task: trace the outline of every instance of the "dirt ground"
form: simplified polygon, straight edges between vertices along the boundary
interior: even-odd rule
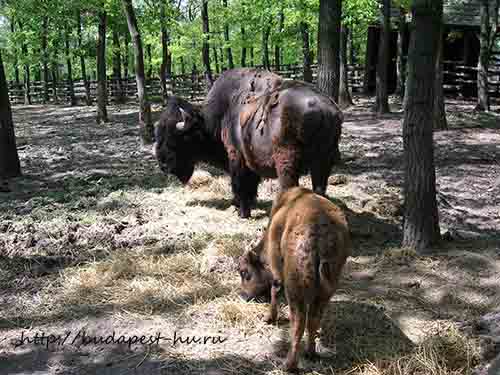
[[[111,123],[97,126],[93,107],[19,106],[13,108],[23,176],[9,182],[8,189],[0,194],[0,374],[278,374],[290,341],[284,300],[280,323],[269,326],[261,321],[268,305],[242,302],[237,295],[236,258],[261,234],[277,187],[276,180],[261,183],[258,205],[250,220],[240,220],[232,206],[229,178],[213,168],[200,165],[188,187],[182,187],[174,178],[162,175],[149,149],[141,147],[136,132],[136,110],[134,106],[109,107]],[[347,111],[341,143],[343,164],[335,168],[329,181],[328,196],[346,210],[354,242],[354,253],[347,265],[343,280],[322,323],[319,362],[301,359],[300,366],[305,374],[469,374],[480,369],[500,352],[500,332],[495,332],[495,312],[500,312],[500,114],[474,114],[472,103],[455,100],[447,101],[449,130],[434,133],[439,212],[443,242],[431,256],[421,257],[400,247],[401,231],[403,164],[400,102],[392,102],[393,113],[379,119],[371,113],[371,100],[356,97],[356,105]],[[141,343],[129,341],[135,336],[147,336]],[[310,186],[309,177],[303,177],[300,184]],[[93,343],[90,336],[103,337]],[[184,341],[197,338],[207,342]]]

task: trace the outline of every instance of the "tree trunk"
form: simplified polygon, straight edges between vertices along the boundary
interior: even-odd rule
[[[130,35],[128,31],[125,34],[125,38],[124,45],[125,43],[124,54],[124,59],[123,63],[124,73],[124,78],[127,83],[128,83],[129,73],[129,65],[130,57],[129,53]]]
[[[74,89],[74,85],[72,73],[72,65],[70,49],[69,32],[67,28],[65,28],[65,51],[67,66],[67,78],[68,92],[70,103],[71,107],[72,106],[76,105],[76,101]]]
[[[270,69],[269,54],[269,39],[271,28],[269,25],[264,25],[264,27],[262,33],[262,64],[264,69]]]
[[[209,40],[209,25],[208,4],[208,0],[203,0],[202,9],[201,15],[202,19],[203,43],[202,48],[202,58],[205,70],[205,78],[208,91],[212,87],[213,83],[213,79],[210,65]]]
[[[42,60],[43,82],[43,103],[49,102],[49,83],[48,52],[47,40],[48,30],[48,18],[44,16],[42,23]]]
[[[405,192],[403,235],[403,246],[413,248],[419,252],[423,252],[440,240],[440,233],[436,195],[433,141],[433,118],[436,64],[439,45],[439,36],[442,20],[443,5],[442,0],[412,0],[412,35],[409,50],[406,106],[403,123],[403,130],[405,173],[404,194]]]
[[[341,26],[342,4],[342,0],[320,0],[319,22],[318,29],[318,86],[321,91],[327,95],[331,96],[336,102],[338,101],[340,68],[340,37]]]
[[[99,12],[98,40],[97,41],[97,123],[103,123],[108,122],[107,105],[107,88],[106,65],[106,38],[107,16],[106,12]]]
[[[225,69],[224,54],[224,52],[222,46],[220,49],[220,59],[221,71],[222,73]],[[216,50],[216,48],[213,49]]]
[[[226,54],[228,63],[228,67],[229,69],[233,69],[234,68],[234,64],[233,59],[232,50],[230,46],[229,31],[229,24],[225,22],[224,29],[224,38],[226,45]],[[228,7],[227,0],[223,0],[223,5],[226,9]]]
[[[152,48],[151,44],[146,44],[146,52],[147,66],[146,77],[149,82],[152,78],[152,73],[153,69],[152,64]]]
[[[30,81],[30,67],[28,63],[25,63],[24,66],[24,104],[26,105],[30,105],[32,104],[30,88],[31,88]],[[22,46],[22,53],[24,57],[28,56],[28,48],[25,41],[23,39]],[[20,29],[22,29],[22,25],[20,24],[19,23]]]
[[[115,85],[115,91],[116,99],[117,103],[124,103],[124,94],[122,77],[121,72],[121,66],[122,64],[121,59],[121,49],[119,37],[119,34],[117,30],[113,30],[112,35],[113,49],[112,58],[112,62],[113,78]]]
[[[278,40],[276,41],[275,50],[275,70],[278,71],[281,69],[281,48],[282,38],[281,36],[284,30],[284,12],[282,8],[281,7],[279,15],[278,32],[277,30],[278,36]]]
[[[246,56],[247,52],[246,43],[246,38],[245,29],[242,25],[241,27],[241,37],[242,41],[241,58],[241,67],[246,67]]]
[[[407,31],[406,16],[404,9],[400,8],[400,15],[398,25],[397,53],[397,60],[396,64],[397,74],[397,80],[396,93],[402,100],[404,97],[405,90],[406,72],[406,64],[404,54],[404,47],[406,40]]]
[[[168,44],[167,19],[166,15],[165,2],[161,0],[160,5],[160,24],[161,34],[162,56],[162,61],[160,69],[160,83],[162,95],[163,103],[165,106],[169,97],[167,86],[167,80],[170,79],[171,74],[171,70],[168,65],[171,65],[169,52],[168,48]]]
[[[154,139],[154,130],[152,122],[150,105],[148,98],[145,82],[144,62],[141,36],[137,25],[137,21],[132,4],[132,0],[122,0],[123,5],[127,20],[128,28],[134,45],[135,57],[135,71],[140,109],[139,112],[139,127],[141,139],[144,144],[151,144]]]
[[[339,104],[341,108],[346,108],[354,104],[349,90],[348,77],[347,51],[349,31],[344,25],[341,29],[341,35],[340,58],[340,74],[339,97]]]
[[[489,111],[490,109],[489,87],[488,80],[488,72],[490,56],[490,38],[492,30],[491,30],[489,10],[489,0],[480,0],[480,7],[481,30],[480,35],[480,52],[478,66],[477,84],[478,88],[478,102],[476,106],[476,111]]]
[[[220,72],[220,68],[219,63],[217,50],[215,46],[213,48],[214,61],[215,65],[215,70],[218,75]]]
[[[253,67],[255,66],[254,59],[254,48],[252,45],[250,48],[250,66]]]
[[[380,39],[378,55],[378,61],[376,73],[376,110],[379,115],[390,112],[388,100],[388,72],[389,60],[390,38],[390,18],[391,0],[383,0],[382,12],[383,20],[380,32]]]
[[[16,88],[19,88],[20,84],[20,76],[18,64],[18,50],[16,45],[14,48],[13,54],[14,62],[14,75],[16,84],[18,87]],[[15,36],[15,23],[14,19],[12,19],[10,24],[11,28],[11,32],[13,35],[13,39]]]
[[[437,55],[436,60],[436,67],[435,90],[434,117],[434,123],[433,128],[435,129],[444,130],[448,128],[446,116],[443,83],[443,45],[444,41],[443,39],[444,25],[441,21],[441,27],[439,33],[439,42]]]
[[[8,85],[6,79],[1,53],[0,50],[0,179],[14,177],[21,175],[20,164],[16,144],[15,135],[8,90]]]
[[[312,62],[312,58],[309,43],[309,30],[307,22],[300,22],[299,26],[301,34],[302,41],[303,61],[303,80],[306,82],[312,82],[313,79],[312,74],[312,70],[311,66]]]
[[[186,74],[185,69],[185,64],[183,56],[180,56],[181,73],[181,75],[185,75]]]
[[[51,66],[52,89],[53,95],[53,102],[58,104],[59,100],[58,93],[58,89],[57,87],[59,78],[58,65],[57,60],[58,62],[58,54],[57,56],[58,47],[59,46],[55,45],[53,50],[54,50],[53,60]]]
[[[81,14],[79,9],[76,10],[77,23],[78,43],[81,70],[81,74],[84,86],[85,92],[85,101],[87,106],[92,106],[92,101],[90,89],[90,83],[88,79],[86,71],[85,56],[84,52],[82,50],[83,41],[82,34],[82,23]]]

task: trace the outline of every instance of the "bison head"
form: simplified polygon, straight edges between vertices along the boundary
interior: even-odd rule
[[[171,97],[159,120],[155,125],[155,136],[154,153],[161,169],[165,174],[174,174],[183,184],[187,183],[193,174],[196,161],[196,157],[203,119],[199,109],[188,102],[179,98]]]
[[[249,301],[253,299],[258,300],[256,301],[263,300],[268,301],[270,297],[270,293],[272,284],[272,276],[269,270],[261,261],[258,255],[253,251],[247,251],[239,258],[238,269],[241,279],[241,290],[240,295],[245,301]]]

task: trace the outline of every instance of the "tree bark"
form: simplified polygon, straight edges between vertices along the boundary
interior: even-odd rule
[[[185,75],[186,74],[185,69],[185,64],[183,56],[180,56],[181,73],[181,75]]]
[[[43,103],[48,103],[50,98],[49,97],[49,79],[48,56],[48,48],[47,44],[48,26],[48,18],[44,16],[42,23],[42,60],[43,82]]]
[[[412,33],[409,51],[406,107],[403,122],[403,131],[405,171],[404,191],[405,195],[403,234],[403,246],[413,248],[420,252],[424,252],[439,241],[440,233],[436,194],[433,140],[433,112],[435,100],[435,82],[436,64],[439,46],[439,36],[442,20],[443,5],[442,0],[412,0]]]
[[[267,23],[263,28],[262,33],[262,64],[264,69],[270,69],[269,54],[269,39],[271,28]]]
[[[378,61],[376,73],[376,110],[379,115],[385,114],[390,112],[388,98],[388,71],[389,59],[390,37],[390,18],[391,0],[383,0],[382,13],[383,20],[380,32],[380,39],[378,55]]]
[[[20,77],[18,63],[18,52],[17,45],[14,49],[13,53],[14,61],[14,76],[17,87],[18,89],[20,85]],[[11,33],[13,34],[13,38],[14,38],[15,30],[15,22],[13,18],[10,23],[11,29]]]
[[[127,83],[128,83],[129,73],[129,65],[130,57],[129,53],[130,35],[128,31],[125,33],[124,48],[124,59],[123,63],[124,73],[124,78]]]
[[[346,27],[342,26],[341,31],[340,61],[340,74],[339,97],[339,104],[341,108],[346,108],[354,104],[349,90],[348,77],[347,51],[348,43],[348,37],[349,31]]]
[[[106,65],[106,38],[107,16],[106,12],[103,11],[98,14],[99,22],[98,29],[97,52],[97,123],[104,123],[108,122],[107,103],[107,88]]]
[[[16,144],[15,134],[8,91],[8,85],[6,79],[1,53],[0,50],[0,179],[15,177],[21,175],[21,169]]]
[[[208,2],[208,0],[203,0],[201,16],[202,18],[203,43],[202,48],[202,58],[205,70],[205,78],[208,91],[212,87],[213,83],[213,79],[210,64],[209,28]]]
[[[404,46],[406,41],[407,29],[406,18],[406,14],[403,8],[400,8],[400,15],[398,23],[397,55],[396,67],[397,71],[397,80],[396,93],[402,99],[404,98],[406,75],[406,64],[404,54]]]
[[[66,26],[65,31],[65,51],[67,66],[67,78],[68,92],[70,103],[71,107],[72,106],[76,105],[76,101],[74,89],[74,85],[72,73],[72,60],[71,58],[70,47],[69,32]]]
[[[24,75],[23,79],[24,87],[24,104],[27,105],[31,105],[32,103],[31,95],[30,88],[31,90],[30,79],[30,67],[27,61],[24,65]],[[22,48],[22,53],[25,58],[28,56],[28,48],[25,41],[23,39],[21,50]],[[20,24],[19,23],[20,29],[22,29],[22,25]]]
[[[85,91],[85,101],[87,106],[92,106],[92,101],[90,89],[90,83],[88,79],[86,71],[85,56],[84,52],[82,50],[83,43],[82,32],[82,23],[81,14],[79,9],[76,10],[77,24],[78,44],[80,60],[81,72],[83,82]]]
[[[151,109],[147,93],[145,82],[144,62],[141,36],[137,25],[137,21],[132,4],[132,0],[122,0],[124,11],[126,15],[129,32],[134,45],[135,57],[135,72],[137,85],[139,104],[140,108],[139,113],[139,128],[141,139],[144,144],[151,144],[154,139],[154,130],[151,115]]]
[[[246,67],[246,57],[247,53],[246,42],[246,36],[245,29],[242,25],[241,27],[241,36],[242,40],[241,59],[241,67]]]
[[[434,115],[434,122],[433,129],[444,130],[448,128],[446,116],[443,82],[443,45],[444,41],[443,39],[444,25],[442,21],[439,33],[439,42],[436,60],[436,67],[435,90]]]
[[[281,34],[283,33],[284,29],[284,12],[282,7],[280,10],[279,16],[278,27],[278,40],[276,41],[275,50],[275,70],[278,71],[281,69],[281,47],[282,39]]]
[[[121,49],[119,37],[119,34],[117,30],[113,30],[112,35],[113,48],[112,59],[112,64],[113,78],[115,85],[115,91],[116,99],[117,103],[124,103],[124,94],[122,77],[121,72],[121,64],[122,66],[121,57]]]
[[[218,75],[220,72],[220,68],[219,63],[217,50],[215,46],[213,48],[214,61],[215,65],[215,70]]]
[[[336,102],[338,101],[340,74],[340,38],[342,7],[342,0],[320,0],[320,4],[318,32],[318,86],[321,91],[327,95],[331,96]]]
[[[160,18],[161,34],[162,56],[162,61],[160,69],[160,82],[161,90],[162,94],[163,104],[166,105],[169,97],[167,86],[167,82],[171,75],[171,69],[169,69],[169,65],[171,64],[168,46],[168,34],[167,27],[166,6],[164,1],[160,1]]]
[[[58,65],[57,66],[58,57],[57,50],[58,52],[58,47],[59,46],[55,45],[53,50],[54,50],[53,58],[51,66],[52,89],[53,95],[53,100],[54,104],[59,102],[58,91],[57,85],[58,85],[59,78]]]
[[[480,43],[480,52],[478,66],[477,84],[478,88],[478,102],[476,106],[476,111],[489,111],[490,109],[489,87],[488,78],[488,72],[490,56],[490,40],[492,29],[491,31],[489,8],[490,0],[480,0],[480,18],[481,22]]]
[[[148,81],[152,79],[152,73],[153,69],[152,64],[152,48],[151,44],[146,44],[146,54],[147,64],[146,77]]]
[[[299,26],[301,34],[302,41],[303,63],[303,78],[305,82],[312,82],[313,78],[312,73],[312,68],[311,66],[312,62],[312,58],[309,43],[309,28],[307,22],[300,22]]]
[[[252,45],[250,48],[250,66],[253,67],[255,66],[254,59],[254,48]]]
[[[229,69],[233,69],[234,67],[234,63],[233,59],[232,50],[230,46],[229,29],[229,24],[225,22],[224,29],[224,38],[226,45],[226,55],[228,63],[228,67]],[[228,5],[227,0],[223,0],[223,6],[227,9]]]

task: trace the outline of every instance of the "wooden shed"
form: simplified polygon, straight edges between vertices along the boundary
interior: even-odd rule
[[[444,0],[444,11],[443,20],[445,25],[443,39],[444,75],[444,83],[445,91],[449,94],[460,94],[466,97],[477,96],[476,77],[476,70],[479,58],[480,44],[479,40],[480,26],[480,11],[479,0]],[[409,42],[409,16],[401,16],[401,11],[395,7],[391,11],[391,28],[390,63],[388,67],[388,81],[389,92],[393,93],[396,87],[396,70],[397,46],[399,23],[404,20],[404,31],[401,36],[403,43],[403,59],[406,60]],[[378,23],[369,27],[368,33],[365,64],[364,90],[368,93],[374,93],[376,86],[376,72],[378,49],[380,41],[380,24]],[[495,51],[492,57],[491,93],[496,96],[500,96],[500,51]],[[490,0],[492,4],[496,0]]]

